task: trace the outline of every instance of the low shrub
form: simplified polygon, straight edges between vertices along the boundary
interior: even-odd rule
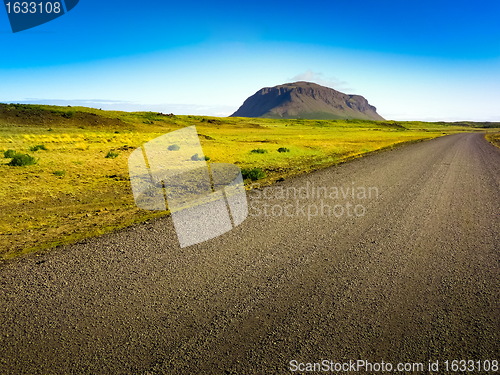
[[[243,179],[249,179],[253,181],[263,178],[267,177],[265,173],[262,169],[258,168],[249,168],[247,169],[242,169],[242,173]]]
[[[280,153],[283,153],[290,152],[290,149],[283,147],[281,147],[276,150]]]
[[[18,153],[14,150],[11,149],[4,151],[4,158],[12,158]]]
[[[255,149],[251,150],[251,153],[255,153],[262,154],[269,152],[268,151],[264,149]]]
[[[200,161],[204,160],[206,161],[210,160],[210,157],[207,156],[201,157],[197,154],[194,154],[191,158],[191,160],[196,161]]]
[[[175,144],[168,146],[168,150],[171,151],[178,151],[180,148],[180,146],[176,144]]]
[[[10,166],[24,166],[33,165],[37,163],[37,159],[30,155],[26,154],[22,154],[16,153],[8,164]]]
[[[105,157],[106,158],[115,158],[119,156],[119,153],[113,151],[109,151]]]
[[[38,145],[30,147],[30,151],[34,151],[35,152],[39,150],[47,150],[46,146],[42,144],[43,145]]]
[[[52,173],[56,176],[61,177],[65,176],[66,172],[65,170],[57,170],[59,171],[55,171]]]

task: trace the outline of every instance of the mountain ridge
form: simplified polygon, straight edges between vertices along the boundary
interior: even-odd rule
[[[376,107],[370,105],[363,96],[346,94],[336,90],[310,82],[300,81],[269,87],[264,87],[248,98],[244,102],[237,111],[229,117],[249,117],[282,118],[327,119],[353,119],[376,120],[385,120],[376,111]]]

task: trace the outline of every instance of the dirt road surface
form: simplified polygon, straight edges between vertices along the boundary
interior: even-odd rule
[[[362,359],[372,362],[413,363],[435,361],[499,359],[500,151],[486,142],[481,134],[459,134],[398,148],[279,183],[264,191],[249,193],[250,217],[234,230],[205,243],[180,249],[170,218],[164,218],[37,256],[30,256],[0,265],[0,374],[292,374],[290,362],[307,363],[325,359],[337,362]],[[362,195],[341,197],[313,196],[312,190],[322,187],[349,193],[348,187]],[[324,205],[337,206],[335,213],[340,217],[328,213]],[[323,211],[308,218],[303,212],[314,214],[323,202]],[[358,210],[348,217],[349,203]],[[301,194],[294,198],[291,193],[301,188]]]

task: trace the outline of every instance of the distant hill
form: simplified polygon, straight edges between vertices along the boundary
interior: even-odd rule
[[[8,104],[0,103],[0,125],[27,126],[54,127],[60,126],[71,127],[91,126],[94,127],[115,127],[130,128],[131,126],[118,118],[109,117],[105,111],[82,107],[71,107],[25,104]]]
[[[353,119],[376,120],[384,120],[368,102],[363,96],[346,94],[314,83],[300,81],[276,86],[263,88],[248,98],[238,110],[230,116],[235,117],[293,118],[318,119]]]

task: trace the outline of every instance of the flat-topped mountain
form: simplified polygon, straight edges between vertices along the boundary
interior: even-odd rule
[[[376,111],[375,107],[369,104],[363,96],[357,95],[350,95],[313,83],[300,81],[276,86],[263,88],[248,98],[238,110],[230,116],[235,117],[293,118],[318,119],[351,119],[384,120]]]

